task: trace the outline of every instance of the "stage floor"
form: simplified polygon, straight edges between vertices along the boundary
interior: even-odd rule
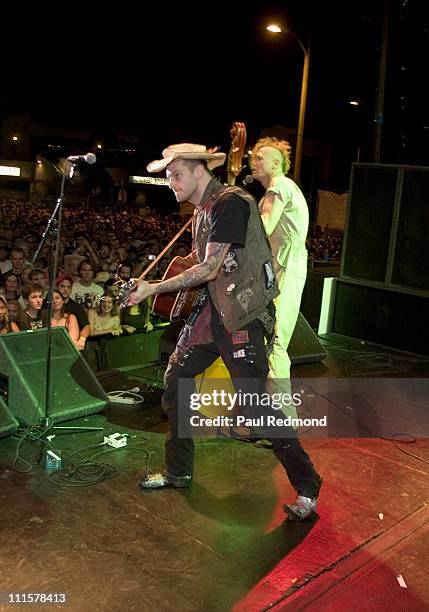
[[[409,610],[415,612],[429,609],[428,561],[429,537],[429,441],[426,436],[407,444],[376,438],[306,436],[302,441],[324,479],[317,516],[300,524],[288,523],[281,505],[294,497],[292,488],[272,452],[246,443],[223,439],[196,440],[195,480],[191,489],[142,492],[136,485],[149,457],[151,471],[163,467],[164,423],[160,406],[161,390],[147,383],[161,380],[157,366],[125,373],[111,372],[99,377],[106,391],[141,386],[144,402],[132,406],[117,403],[102,412],[61,425],[103,427],[102,431],[58,434],[51,443],[73,467],[59,486],[54,472],[46,469],[44,459],[37,465],[39,442],[17,441],[13,435],[0,439],[1,517],[1,609],[8,609],[5,599],[9,593],[66,593],[66,608],[75,611],[166,611],[341,610]],[[325,362],[294,367],[294,377],[328,379],[349,376],[427,378],[429,361],[344,339],[331,338],[324,342],[330,356]],[[114,432],[128,432],[129,446],[103,453],[103,437]],[[63,606],[49,602],[44,609],[54,610]]]

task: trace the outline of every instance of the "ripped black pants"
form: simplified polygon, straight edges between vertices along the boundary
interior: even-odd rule
[[[189,412],[190,397],[179,397],[178,385],[181,378],[192,379],[206,369],[220,356],[228,369],[233,382],[240,378],[240,391],[260,394],[265,393],[265,385],[268,372],[268,364],[265,346],[263,324],[256,319],[234,334],[227,334],[213,306],[212,306],[211,326],[214,342],[195,346],[189,344],[184,352],[180,350],[181,341],[179,336],[176,350],[170,358],[168,367],[165,374],[165,391],[163,397],[163,408],[168,418],[168,431],[166,441],[166,468],[168,473],[175,476],[193,475],[194,443],[192,437],[179,437],[179,399],[182,403],[180,410],[182,418]],[[308,497],[316,496],[320,485],[320,479],[308,455],[302,446],[293,427],[284,427],[285,437],[279,438],[271,438],[274,453],[286,471],[292,485],[299,494]],[[243,379],[248,380],[248,384],[243,384]]]

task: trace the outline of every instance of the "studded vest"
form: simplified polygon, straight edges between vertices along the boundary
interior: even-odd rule
[[[272,255],[255,200],[250,194],[237,187],[226,187],[213,179],[209,184],[195,215],[193,229],[194,245],[200,262],[204,260],[208,236],[212,226],[212,214],[215,207],[233,193],[247,202],[250,211],[246,237],[245,248],[232,245],[215,279],[206,283],[210,297],[228,334],[238,330],[262,314],[268,305],[279,293],[273,269]]]

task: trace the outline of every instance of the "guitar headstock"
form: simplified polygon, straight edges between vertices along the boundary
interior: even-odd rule
[[[119,288],[118,294],[116,298],[116,301],[120,308],[124,308],[129,305],[129,301],[131,294],[135,291],[137,287],[137,283],[133,280],[125,281],[116,276],[117,279],[115,283]]]
[[[236,177],[238,176],[242,169],[242,162],[247,137],[245,124],[242,122],[234,122],[230,130],[231,140],[231,146],[229,151],[227,164],[228,184],[234,186]]]

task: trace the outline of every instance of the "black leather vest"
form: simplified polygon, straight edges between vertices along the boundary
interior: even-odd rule
[[[231,247],[215,279],[206,284],[213,303],[227,332],[231,333],[245,326],[264,312],[267,306],[279,293],[273,269],[272,254],[262,223],[256,202],[252,196],[238,187],[226,187],[214,180],[209,183],[200,205],[196,211],[193,230],[195,248],[200,262],[204,260],[208,236],[212,225],[212,213],[215,207],[232,193],[243,199],[249,206],[249,216],[245,247]]]

